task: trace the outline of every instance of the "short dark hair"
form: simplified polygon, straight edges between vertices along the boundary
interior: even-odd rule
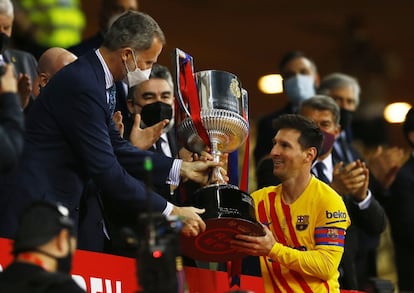
[[[153,64],[149,78],[149,79],[153,78],[166,80],[171,87],[174,88],[174,85],[172,76],[168,68],[162,65],[156,63],[154,64]]]
[[[304,58],[308,59],[311,63],[312,64],[312,68],[316,74],[317,70],[316,63],[303,52],[298,50],[291,50],[293,51],[289,51],[283,55],[279,63],[278,68],[281,73],[284,71],[286,64],[295,59],[300,58]]]
[[[311,147],[315,147],[317,150],[317,155],[315,159],[317,158],[320,152],[323,140],[323,134],[318,125],[308,118],[301,115],[295,114],[284,114],[274,120],[274,128],[278,131],[281,129],[294,129],[300,132],[300,137],[299,135],[298,141],[302,148],[304,150]]]
[[[412,107],[407,113],[405,117],[405,120],[403,124],[403,132],[405,137],[409,143],[411,147],[414,147],[414,146],[413,142],[410,141],[408,135],[409,137],[409,132],[413,132],[414,130],[414,107]]]
[[[333,116],[335,124],[339,125],[340,119],[340,109],[337,103],[330,96],[324,95],[316,95],[306,100],[302,101],[299,108],[299,114],[304,108],[308,108],[315,109],[321,111],[327,110],[331,112]]]
[[[145,13],[133,11],[127,11],[118,18],[111,26],[106,34],[102,45],[112,51],[127,47],[131,47],[136,50],[141,51],[149,49],[153,43],[154,37],[158,38],[163,45],[166,43],[165,36],[158,24],[152,17]]]

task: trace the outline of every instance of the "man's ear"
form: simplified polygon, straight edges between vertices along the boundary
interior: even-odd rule
[[[40,87],[45,87],[49,80],[49,76],[45,73],[40,73],[39,76],[39,83]]]
[[[306,153],[305,162],[309,162],[312,163],[317,156],[318,154],[317,149],[315,147],[311,147],[309,148],[305,151]]]
[[[69,231],[66,229],[62,229],[58,234],[56,237],[57,249],[59,252],[59,254],[63,256],[67,254],[69,250],[69,242],[70,238]]]
[[[121,58],[125,63],[131,54],[132,56],[132,49],[128,47],[124,48],[122,48],[121,51]]]
[[[131,99],[127,99],[127,105],[128,111],[132,114],[136,113],[135,112],[134,105],[134,101]]]

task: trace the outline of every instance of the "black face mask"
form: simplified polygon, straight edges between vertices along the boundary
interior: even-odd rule
[[[173,117],[173,111],[172,106],[162,102],[156,102],[154,103],[148,104],[143,107],[142,106],[141,115],[141,119],[144,124],[148,127],[156,124],[160,122],[165,119],[169,119],[171,121]]]
[[[2,33],[0,33],[0,54],[2,54],[7,47],[9,43],[10,39],[6,34]]]
[[[354,112],[341,108],[340,111],[340,124],[342,128],[342,130],[344,130],[350,127],[352,127],[351,126],[353,115]]]
[[[57,257],[49,253],[39,249],[34,249],[32,250],[55,259],[57,262],[57,271],[61,272],[62,273],[69,274],[71,270],[72,266],[72,260],[73,256],[71,248],[71,243],[69,238],[69,250],[67,255],[63,257]]]
[[[56,258],[57,262],[57,269],[59,272],[66,273],[70,273],[72,266],[72,258],[73,256],[71,252],[67,252],[69,253],[64,257],[58,258]]]

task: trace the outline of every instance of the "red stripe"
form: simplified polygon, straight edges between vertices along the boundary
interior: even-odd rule
[[[325,281],[323,282],[326,288],[328,293],[330,292],[330,290],[329,285],[327,281]]]
[[[284,235],[278,218],[276,212],[276,194],[275,192],[271,192],[267,195],[269,195],[270,209],[270,217],[277,237],[277,241],[282,244],[282,245],[287,246],[287,242]],[[277,278],[280,282],[285,291],[290,292],[294,292],[289,286],[282,274],[281,272],[280,265],[278,262],[273,262],[272,265],[273,270]]]
[[[281,271],[280,264],[277,262],[272,262],[273,273],[274,272],[276,276],[276,277],[280,282],[282,286],[285,290],[287,292],[289,292],[294,293],[294,292],[289,286],[289,285],[286,280],[283,276]]]
[[[274,278],[273,274],[270,273],[269,275],[272,285],[274,291],[277,292],[281,292],[281,291],[278,286]],[[274,272],[273,268],[273,264],[272,262],[272,267],[270,266],[270,262],[268,261],[268,257],[266,256],[262,256],[262,257],[265,261],[266,266],[268,271],[271,272],[273,271],[277,276],[276,272]]]
[[[295,247],[299,247],[300,245],[298,240],[294,229],[292,223],[292,219],[289,206],[282,201],[284,200],[281,200],[282,204],[282,208],[287,222],[290,236],[293,243]]]
[[[278,242],[286,246],[287,246],[287,242],[284,235],[278,218],[276,212],[276,204],[275,202],[276,194],[275,192],[271,192],[267,195],[269,196],[270,207],[270,216]]]
[[[242,172],[240,182],[240,189],[243,191],[248,192],[249,172],[249,153],[250,147],[249,140],[250,142],[250,137],[248,134],[248,136],[245,143],[244,157],[243,161]]]
[[[258,213],[259,221],[262,223],[269,223],[266,212],[265,207],[264,201],[263,200],[258,203]],[[274,278],[273,274],[270,273],[269,276],[272,283],[273,289],[276,290],[278,290],[274,292],[281,292],[278,287]],[[268,257],[266,256],[262,256],[266,265],[268,271],[270,272],[273,270],[272,269],[269,265]]]
[[[184,96],[189,103],[190,109],[191,118],[197,131],[197,134],[201,137],[203,141],[207,146],[211,146],[208,134],[201,120],[200,103],[198,95],[198,92],[195,80],[193,76],[193,71],[191,61],[187,60],[181,65],[180,72],[180,89],[184,99]]]
[[[325,243],[327,242],[341,244],[343,245],[344,243],[344,239],[339,239],[339,238],[334,240],[334,239],[327,237],[323,238],[320,238],[316,239],[316,244],[318,243],[325,242]]]
[[[259,221],[264,224],[269,222],[267,218],[267,217],[265,209],[264,202],[263,200],[258,203],[258,213]]]
[[[282,208],[286,219],[291,239],[295,247],[299,247],[301,246],[298,240],[296,235],[295,230],[292,224],[292,219],[290,211],[290,207],[283,202],[283,200],[281,200],[282,204]],[[290,272],[294,278],[299,284],[303,291],[303,292],[307,293],[311,293],[313,292],[301,275],[297,272],[292,270],[290,270]]]

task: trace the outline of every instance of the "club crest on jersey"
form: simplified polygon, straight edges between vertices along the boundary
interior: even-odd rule
[[[297,215],[296,230],[301,231],[306,230],[309,224],[309,215],[299,215],[298,217]]]
[[[338,238],[339,234],[337,229],[327,229],[327,238],[331,239],[332,240],[336,240]]]

